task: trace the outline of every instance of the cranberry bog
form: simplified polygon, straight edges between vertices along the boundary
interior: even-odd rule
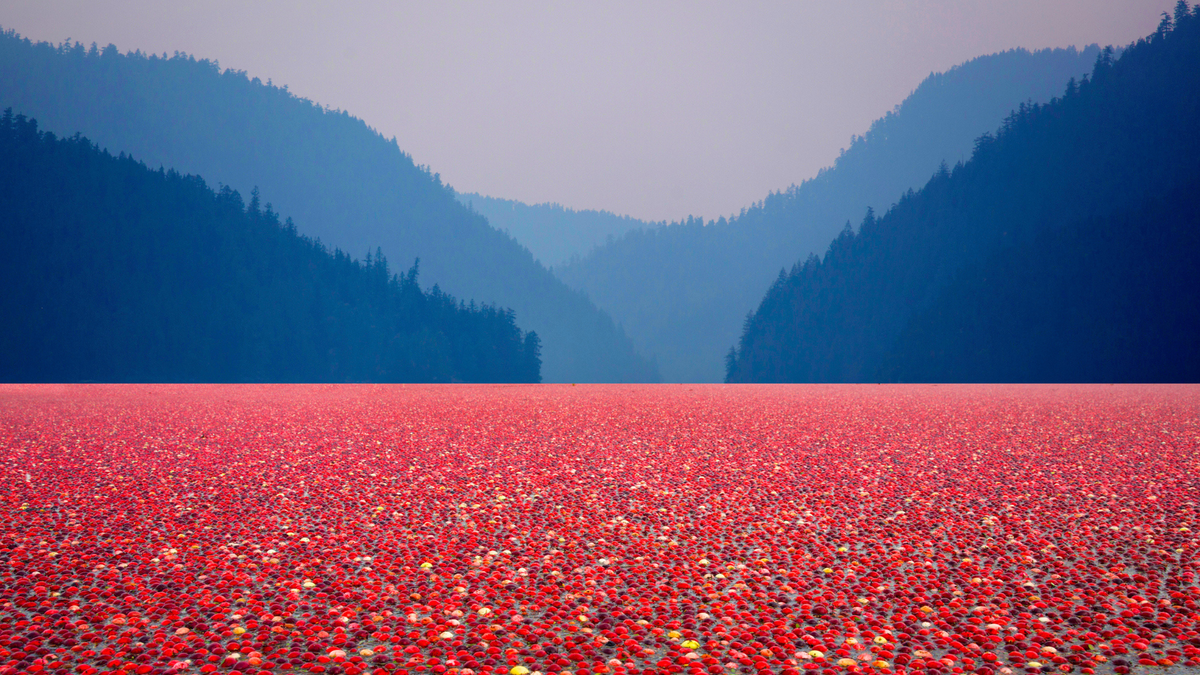
[[[0,672],[147,674],[178,673],[614,673],[954,674],[1196,672],[1200,662],[1197,502],[1200,497],[1200,386],[368,386],[48,386],[0,386]]]

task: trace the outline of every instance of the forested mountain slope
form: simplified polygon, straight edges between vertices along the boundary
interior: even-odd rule
[[[456,195],[461,202],[487,218],[492,226],[509,234],[531,251],[535,258],[550,268],[558,268],[625,233],[635,229],[665,225],[665,223],[650,223],[627,216],[619,216],[607,211],[569,209],[556,203],[528,204],[513,200],[497,198],[472,193],[460,194]]]
[[[1155,34],[1127,48],[1115,63],[1108,51],[1098,60],[1091,77],[1047,105],[1021,106],[995,134],[981,137],[969,162],[939,173],[919,192],[907,194],[882,218],[867,217],[857,234],[848,229],[831,244],[823,260],[811,258],[778,279],[746,324],[739,346],[727,361],[729,381],[875,381],[879,379],[1164,379],[1163,359],[1179,364],[1195,360],[1195,285],[1164,290],[1157,285],[1194,279],[1170,250],[1194,247],[1195,203],[1178,200],[1200,181],[1200,13],[1180,3],[1174,23],[1167,19]],[[1155,359],[1128,359],[1115,367],[1090,369],[1085,364],[1124,350],[1176,350]],[[1146,296],[1181,299],[1174,309],[1160,301],[1146,304]],[[1176,325],[1183,338],[1157,342],[1152,336],[1172,335]],[[1056,353],[1069,358],[1059,367],[1047,368]],[[1109,280],[1088,287],[1082,279]],[[1130,286],[1111,297],[1115,284]],[[1087,308],[1104,314],[1080,317]]]
[[[977,58],[943,73],[930,76],[895,110],[873,124],[864,137],[856,137],[834,166],[798,186],[773,194],[734,217],[706,223],[694,218],[668,226],[635,230],[574,263],[554,271],[570,285],[581,290],[622,324],[642,353],[655,356],[666,381],[719,381],[722,377],[722,355],[736,339],[745,316],[753,310],[779,272],[810,253],[822,253],[849,220],[857,223],[870,206],[884,211],[908,189],[921,186],[944,160],[952,164],[970,155],[975,137],[994,128],[1023,101],[1045,102],[1061,92],[1070,79],[1087,73],[1100,51],[1094,46],[1082,51],[1062,49],[1033,52],[1017,50]]]
[[[997,250],[980,262],[964,269],[942,292],[929,309],[913,317],[883,364],[878,379],[889,381],[978,382],[1199,382],[1200,372],[1200,175],[1134,208],[1047,231],[1023,245]]]
[[[124,155],[114,157],[78,135],[64,140],[37,129],[36,122],[7,110],[0,119],[0,284],[0,381],[225,382],[260,381],[321,382],[374,381],[422,381],[538,382],[538,338],[517,328],[511,310],[463,305],[437,290],[422,292],[414,269],[404,276],[390,275],[384,258],[371,256],[364,265],[297,234],[290,220],[284,223],[254,195],[248,205],[230,187],[214,193],[199,177],[152,169]]]
[[[119,52],[113,45],[101,50],[75,45],[34,44],[10,31],[0,33],[0,107],[11,107],[39,120],[44,128],[66,136],[78,132],[113,152],[128,152],[152,166],[172,167],[248,193],[254,186],[304,233],[359,258],[378,247],[393,261],[421,260],[421,281],[462,297],[513,308],[522,326],[538,333],[543,342],[543,376],[550,381],[654,381],[658,374],[609,318],[582,295],[566,287],[510,237],[489,226],[485,219],[457,202],[452,190],[428,169],[417,166],[398,146],[345,112],[328,109],[238,71],[221,70],[216,63],[178,54],[171,57]]]

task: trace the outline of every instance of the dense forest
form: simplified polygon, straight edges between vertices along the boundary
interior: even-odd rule
[[[1063,228],[1044,231],[1027,244],[993,251],[984,261],[964,268],[928,309],[912,319],[882,366],[879,379],[889,381],[1048,382],[1196,382],[1200,381],[1200,192],[1200,174],[1142,205],[1107,216],[1088,218]]]
[[[568,284],[587,293],[589,297],[621,323],[641,352],[654,357],[667,381],[718,381],[723,377],[721,357],[738,336],[744,317],[756,307],[778,272],[810,254],[824,251],[849,219],[857,224],[869,206],[884,210],[908,189],[921,186],[943,161],[956,162],[969,156],[977,136],[1000,125],[1006,115],[1023,102],[1046,102],[1059,93],[1072,77],[1082,77],[1096,60],[1099,49],[1016,50],[979,57],[943,73],[930,75],[907,99],[852,142],[832,167],[800,185],[772,194],[732,218],[706,222],[692,217],[669,226],[634,230],[555,272]]]
[[[1110,49],[1101,53],[1089,78],[1069,83],[1062,96],[1044,105],[1021,105],[995,133],[978,137],[970,161],[938,171],[920,192],[907,192],[881,219],[868,212],[857,233],[847,227],[820,260],[813,256],[780,276],[745,325],[741,341],[727,358],[728,381],[749,381],[1196,380],[1200,373],[1196,267],[1200,165],[1200,12],[1181,2],[1154,34],[1126,48],[1117,60]]]
[[[592,250],[632,230],[665,225],[665,223],[650,223],[627,216],[619,216],[607,211],[569,209],[557,203],[546,203],[531,205],[517,201],[480,195],[475,193],[457,194],[459,201],[487,218],[492,226],[507,233],[529,249],[540,262],[553,269],[581,258]]]
[[[436,288],[424,293],[418,284],[416,264],[404,275],[392,274],[379,251],[360,262],[297,233],[291,219],[284,221],[253,192],[248,204],[228,185],[215,192],[199,177],[149,168],[127,155],[112,156],[78,134],[64,139],[39,129],[35,121],[7,110],[0,119],[0,226],[5,242],[0,255],[0,381],[224,382],[263,381],[292,382],[415,381],[539,382],[539,338],[518,328],[512,310],[463,304]]]
[[[543,341],[543,376],[550,381],[654,381],[659,378],[653,365],[638,355],[618,326],[582,294],[567,287],[511,237],[490,226],[484,217],[456,201],[454,192],[426,167],[417,166],[393,139],[387,139],[353,116],[294,96],[286,89],[187,55],[122,54],[113,46],[34,43],[8,31],[0,31],[0,104],[40,120],[42,128],[64,135],[82,133],[103,148],[131,153],[152,167],[170,167],[248,193],[255,185],[271,197],[278,211],[294,219],[302,233],[357,256],[378,246],[391,260],[421,260],[421,282],[461,297],[513,308],[526,329],[536,331]]]

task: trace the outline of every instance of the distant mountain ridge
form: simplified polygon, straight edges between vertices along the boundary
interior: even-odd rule
[[[729,382],[990,381],[1197,381],[1200,377],[1200,234],[1200,131],[1193,122],[1200,118],[1200,11],[1179,2],[1174,19],[1165,17],[1157,32],[1125,49],[1118,60],[1108,48],[1097,60],[1089,79],[1068,84],[1061,96],[1044,105],[1021,105],[995,133],[978,137],[970,160],[950,170],[943,168],[919,191],[909,191],[882,218],[867,215],[857,233],[847,227],[821,259],[811,256],[780,276],[745,323],[740,341],[726,361]]]
[[[0,257],[0,382],[106,382],[538,382],[538,337],[517,328],[512,311],[491,307],[466,306],[436,290],[424,293],[417,284],[417,270],[392,276],[383,257],[371,256],[362,264],[298,235],[291,220],[284,222],[254,194],[248,204],[228,186],[215,193],[198,177],[149,168],[125,154],[114,157],[78,136],[62,140],[8,109],[0,117],[0,228],[5,242]]]
[[[780,271],[812,253],[822,253],[850,219],[857,224],[869,206],[884,210],[907,190],[922,185],[943,161],[952,164],[970,154],[975,137],[1000,125],[1005,116],[1025,101],[1043,102],[1060,93],[1070,79],[1087,73],[1099,53],[1098,46],[1085,49],[1015,50],[973,59],[944,73],[931,75],[902,103],[852,143],[832,167],[800,185],[770,195],[733,218],[707,222],[693,218],[667,226],[632,230],[577,261],[554,270],[566,283],[582,291],[619,321],[642,353],[655,357],[666,381],[719,381],[723,378],[722,355],[737,338],[744,317],[753,310]]]
[[[39,120],[43,128],[65,136],[80,132],[111,152],[129,152],[153,166],[171,167],[247,193],[256,186],[281,214],[293,218],[301,232],[359,258],[379,246],[389,259],[406,264],[420,257],[422,281],[461,297],[512,308],[521,326],[537,332],[543,341],[543,377],[548,381],[658,381],[655,367],[639,355],[611,318],[536,262],[528,250],[456,201],[452,190],[427,168],[417,166],[398,146],[346,112],[329,109],[236,71],[222,71],[216,63],[177,53],[171,57],[120,52],[112,45],[102,49],[30,42],[7,30],[0,32],[0,107],[11,107]]]
[[[587,254],[592,250],[633,229],[661,226],[667,223],[652,223],[627,216],[620,216],[607,211],[569,209],[556,203],[526,204],[518,201],[485,196],[475,193],[457,193],[458,200],[487,218],[492,226],[507,233],[531,251],[536,259],[552,269],[561,267]]]

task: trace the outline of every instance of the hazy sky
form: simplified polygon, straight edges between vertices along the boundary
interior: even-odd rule
[[[1175,0],[828,0],[705,2],[694,1],[500,2],[354,2],[209,0],[7,0],[0,7],[0,25],[35,40],[94,42],[155,53],[184,51],[289,87],[292,92],[364,119],[457,189],[530,202],[555,201],[573,208],[599,208],[653,220],[728,215],[831,164],[849,140],[903,99],[924,77],[976,56],[1007,49],[1124,44],[1151,32]]]

